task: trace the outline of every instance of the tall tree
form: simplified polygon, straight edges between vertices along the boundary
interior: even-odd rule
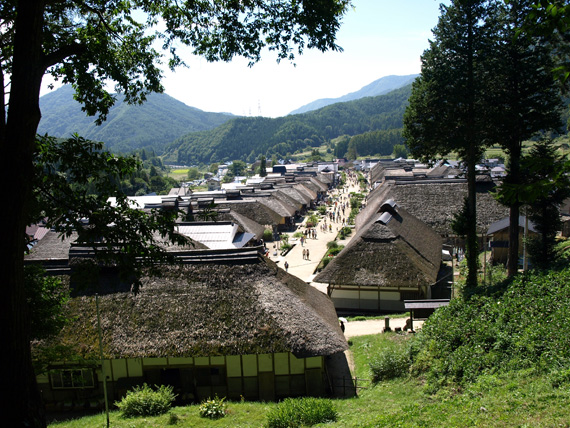
[[[527,217],[533,222],[538,233],[538,237],[528,240],[528,252],[535,268],[544,269],[551,267],[556,260],[555,246],[557,233],[561,228],[560,207],[564,200],[570,196],[570,161],[565,157],[557,154],[557,149],[550,140],[544,140],[537,142],[527,154],[523,156],[520,162],[521,178],[518,183],[503,182],[497,194],[500,200],[511,203],[515,201],[521,206],[526,206]]]
[[[259,173],[260,177],[266,177],[267,175],[266,157],[263,154],[260,158],[260,171]]]
[[[0,20],[2,27],[2,42],[0,46],[0,87],[9,89],[8,105],[4,104],[7,92],[0,97],[0,141],[5,159],[9,159],[12,168],[2,168],[0,180],[11,195],[0,212],[0,222],[5,230],[0,255],[3,265],[0,278],[4,293],[0,305],[0,323],[1,339],[7,351],[2,353],[1,365],[5,370],[1,388],[4,425],[14,427],[46,425],[31,363],[28,320],[23,282],[24,235],[32,197],[33,158],[37,149],[35,135],[40,118],[39,95],[43,76],[47,73],[75,87],[77,100],[83,103],[86,112],[103,120],[114,100],[105,88],[107,82],[116,82],[116,89],[123,92],[128,102],[142,102],[149,91],[161,91],[160,54],[154,47],[160,44],[169,52],[168,65],[174,67],[184,63],[176,51],[177,44],[189,46],[195,53],[211,61],[221,60],[228,61],[237,55],[247,57],[252,63],[258,60],[265,45],[277,52],[278,59],[292,58],[306,48],[336,49],[335,36],[340,24],[340,19],[349,5],[350,0],[282,0],[268,1],[200,0],[191,2],[132,0],[7,0],[0,7]]]
[[[560,125],[562,99],[551,72],[555,68],[553,60],[553,45],[542,38],[521,30],[528,16],[534,9],[532,0],[509,0],[509,2],[498,7],[489,19],[497,22],[496,42],[489,53],[490,62],[488,91],[490,115],[489,119],[494,131],[494,137],[508,155],[508,173],[504,181],[513,187],[523,181],[521,167],[522,143],[543,130],[550,130]],[[518,269],[519,239],[519,227],[520,203],[515,199],[511,199],[508,205],[510,210],[509,251],[507,270],[510,276],[516,274]]]
[[[494,30],[487,22],[488,12],[497,5],[495,1],[472,0],[456,0],[449,6],[442,5],[440,19],[433,31],[434,38],[422,56],[422,67],[420,75],[413,84],[411,96],[404,117],[404,137],[412,155],[428,160],[454,152],[458,154],[467,167],[468,193],[465,212],[466,253],[468,272],[466,282],[468,287],[475,287],[477,283],[478,249],[476,222],[476,164],[481,158],[490,136],[487,100],[485,95],[488,68],[486,64],[489,48]]]

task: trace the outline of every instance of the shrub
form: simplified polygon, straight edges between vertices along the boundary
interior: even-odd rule
[[[411,354],[414,362],[413,372],[425,374],[429,385],[433,381],[432,389],[437,389],[439,385],[450,383],[463,384],[474,381],[482,375],[532,369],[545,373],[553,372],[562,367],[568,367],[570,360],[570,349],[567,344],[567,339],[570,335],[570,325],[567,314],[570,310],[570,268],[558,272],[554,271],[525,273],[503,283],[481,288],[468,298],[453,299],[448,306],[440,308],[431,315],[413,341]],[[553,374],[552,383],[558,385],[565,376],[562,372]]]
[[[318,212],[322,215],[324,215],[326,213],[327,207],[324,205],[322,205],[318,207]]]
[[[273,240],[273,234],[271,229],[265,229],[263,233],[263,238],[264,242],[269,242]]]
[[[224,417],[226,412],[226,405],[224,401],[225,397],[220,399],[217,395],[212,399],[209,399],[202,402],[199,407],[199,412],[201,417],[212,419],[218,419]]]
[[[337,241],[328,241],[326,245],[328,249],[337,248],[339,245]]]
[[[411,364],[408,349],[406,346],[395,346],[382,349],[372,360],[369,364],[372,374],[372,382],[378,382],[397,378],[403,376],[408,373]]]
[[[138,386],[134,387],[133,390],[127,392],[126,396],[119,402],[114,402],[121,412],[123,417],[150,416],[157,416],[168,412],[176,396],[173,392],[173,387],[163,385],[154,390],[145,383],[142,387]]]
[[[277,405],[268,415],[268,419],[267,428],[297,428],[303,426],[312,426],[316,424],[329,422],[337,420],[338,415],[331,400],[327,399],[308,397],[296,399],[288,398]]]

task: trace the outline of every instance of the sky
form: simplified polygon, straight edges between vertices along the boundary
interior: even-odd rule
[[[440,3],[450,4],[450,0],[353,0],[353,6],[343,18],[337,37],[337,44],[343,48],[343,52],[307,50],[292,63],[284,60],[277,64],[275,52],[264,52],[261,61],[250,68],[247,60],[239,58],[227,63],[210,63],[190,53],[183,58],[190,67],[178,69],[173,73],[168,70],[164,72],[163,85],[167,94],[188,105],[209,112],[223,112],[237,115],[275,117],[283,116],[304,105],[321,98],[335,98],[356,91],[382,77],[390,75],[406,75],[419,73],[421,68],[420,56],[428,46],[428,40],[432,35],[431,31],[437,23]]]
[[[237,115],[274,117],[283,116],[304,105],[321,98],[334,98],[353,92],[382,77],[390,75],[406,75],[419,73],[421,68],[420,56],[428,46],[431,31],[437,24],[441,0],[353,0],[354,7],[343,18],[336,42],[343,48],[343,52],[322,52],[315,50],[307,50],[295,59],[295,66],[288,61],[276,62],[276,55],[272,52],[266,52],[261,61],[249,69],[246,60],[238,59],[228,63],[210,63],[195,56],[188,59],[189,68],[166,73],[164,83],[166,93],[190,106],[211,112],[228,112]]]

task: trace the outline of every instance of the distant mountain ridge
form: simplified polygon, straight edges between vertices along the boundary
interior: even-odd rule
[[[341,102],[346,102],[356,100],[361,98],[382,95],[412,83],[419,74],[401,76],[393,75],[383,77],[365,86],[359,90],[337,98],[328,98],[316,100],[297,109],[288,114],[292,115],[304,113],[322,108],[329,105]]]
[[[361,144],[359,154],[391,154],[394,145],[403,143],[401,132],[404,112],[411,92],[411,84],[375,97],[365,97],[354,101],[338,103],[307,113],[276,118],[254,117],[238,117],[212,130],[187,134],[165,148],[165,160],[170,163],[185,164],[220,162],[235,160],[253,162],[262,154],[269,158],[273,155],[284,157],[309,147],[318,147],[340,136],[350,137],[362,134],[375,133],[367,138],[366,149]]]
[[[42,117],[38,130],[38,134],[46,134],[57,137],[68,137],[75,133],[92,140],[104,142],[107,149],[117,152],[127,152],[141,148],[150,148],[160,155],[166,145],[186,134],[215,128],[236,116],[223,113],[210,113],[188,106],[168,95],[154,93],[147,95],[147,101],[141,105],[128,105],[119,95],[115,105],[111,108],[107,120],[100,126],[95,125],[93,117],[88,117],[81,109],[81,105],[73,99],[74,89],[67,85],[40,97],[40,106]]]

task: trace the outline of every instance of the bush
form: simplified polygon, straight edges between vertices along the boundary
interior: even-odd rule
[[[264,242],[268,242],[273,241],[273,234],[271,229],[265,229],[263,233],[263,238]]]
[[[426,375],[428,386],[435,390],[442,385],[453,383],[463,384],[476,381],[478,376],[527,369],[534,369],[545,374],[570,365],[570,350],[567,339],[570,335],[570,324],[567,317],[570,312],[570,268],[558,272],[554,271],[525,273],[503,283],[480,288],[467,298],[453,299],[448,306],[437,309],[424,324],[412,343],[413,372]],[[556,383],[565,376],[558,372]]]
[[[224,401],[225,397],[220,399],[217,395],[212,399],[209,399],[202,402],[199,407],[199,412],[201,417],[212,419],[218,419],[224,417],[226,412],[226,405]]]
[[[406,375],[408,372],[411,364],[409,356],[409,352],[407,346],[395,346],[382,349],[372,360],[369,364],[372,374],[372,382],[378,382],[393,379]]]
[[[157,416],[168,412],[176,396],[173,392],[173,387],[163,385],[154,390],[145,383],[142,387],[138,386],[134,387],[133,390],[127,392],[126,396],[119,402],[114,402],[121,412],[123,417],[150,416]]]
[[[312,426],[316,424],[329,422],[337,420],[338,415],[331,400],[327,399],[308,397],[296,399],[288,398],[277,405],[268,415],[268,419],[267,428],[296,428],[304,426]]]
[[[333,240],[334,241],[328,241],[326,245],[328,249],[338,248],[339,245],[338,242]]]
[[[322,215],[325,215],[327,208],[325,205],[320,205],[322,206],[319,206],[317,211]]]

